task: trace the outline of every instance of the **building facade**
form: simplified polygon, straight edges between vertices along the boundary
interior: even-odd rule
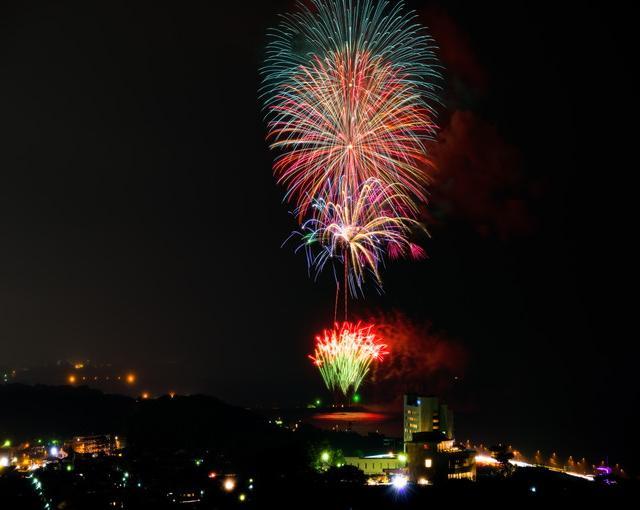
[[[421,484],[427,483],[431,484],[454,479],[464,479],[475,481],[476,477],[476,465],[475,458],[476,452],[456,445],[453,439],[448,439],[443,431],[431,431],[414,433],[411,441],[405,444],[408,461],[408,476],[411,481]]]
[[[405,443],[412,441],[413,434],[421,432],[442,432],[449,439],[453,439],[453,414],[446,404],[440,403],[437,397],[433,396],[420,396],[412,394],[404,394],[403,419],[404,424],[403,433]]]
[[[81,436],[74,437],[70,444],[71,448],[76,454],[93,455],[101,454],[112,455],[123,447],[123,441],[121,437],[108,434],[103,435]]]
[[[369,476],[388,475],[392,474],[404,468],[406,464],[402,457],[400,458],[394,454],[384,454],[380,455],[376,455],[356,457],[351,456],[343,458],[346,465],[354,466],[363,471],[365,475]]]

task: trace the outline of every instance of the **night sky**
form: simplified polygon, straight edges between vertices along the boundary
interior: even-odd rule
[[[108,2],[3,2],[0,11],[0,329],[3,364],[21,367],[79,357],[136,368],[143,377],[192,391],[204,391],[241,405],[292,404],[310,400],[321,391],[320,379],[307,359],[315,333],[331,321],[334,287],[328,273],[315,282],[307,274],[304,256],[281,244],[296,225],[273,178],[258,93],[267,30],[294,2]],[[633,220],[637,101],[633,72],[638,60],[632,46],[635,17],[609,2],[560,6],[558,2],[415,2],[409,2],[438,40],[445,69],[441,143],[433,149],[441,169],[432,190],[427,261],[390,263],[384,272],[385,294],[369,290],[353,307],[359,313],[398,310],[465,348],[467,360],[446,392],[456,409],[459,435],[489,441],[501,439],[519,446],[628,459],[633,430],[638,428],[637,342],[632,243],[638,228]]]

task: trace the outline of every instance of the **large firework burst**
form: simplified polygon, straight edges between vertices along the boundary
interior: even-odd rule
[[[404,12],[401,2],[391,7],[387,1],[376,2],[353,0],[313,0],[314,9],[301,6],[301,11],[285,17],[270,43],[265,68],[264,102],[268,112],[271,146],[281,151],[273,166],[277,179],[286,186],[288,199],[295,203],[300,219],[305,216],[320,194],[324,200],[335,202],[339,193],[338,185],[352,194],[371,176],[406,188],[399,196],[404,200],[423,200],[429,162],[424,141],[433,137],[436,128],[433,122],[438,76],[432,41],[414,22],[414,14]]]
[[[327,387],[331,391],[340,391],[346,396],[355,394],[368,372],[372,362],[382,359],[386,353],[386,344],[379,343],[372,325],[345,322],[341,324],[336,323],[332,330],[326,330],[316,337],[315,353],[310,357],[319,370]]]

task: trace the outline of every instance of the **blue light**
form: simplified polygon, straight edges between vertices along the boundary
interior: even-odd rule
[[[399,491],[403,490],[407,485],[408,481],[406,476],[400,475],[396,475],[392,480],[392,484],[395,489]]]

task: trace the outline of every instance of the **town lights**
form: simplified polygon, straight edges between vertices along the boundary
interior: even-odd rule
[[[328,451],[323,451],[321,454],[321,458],[322,462],[329,462],[330,458],[330,455]]]
[[[399,462],[404,463],[406,463],[408,459],[407,455],[403,453],[399,453],[397,457]]]
[[[236,481],[231,478],[227,478],[223,483],[223,487],[225,491],[230,492],[234,490],[236,485]]]

